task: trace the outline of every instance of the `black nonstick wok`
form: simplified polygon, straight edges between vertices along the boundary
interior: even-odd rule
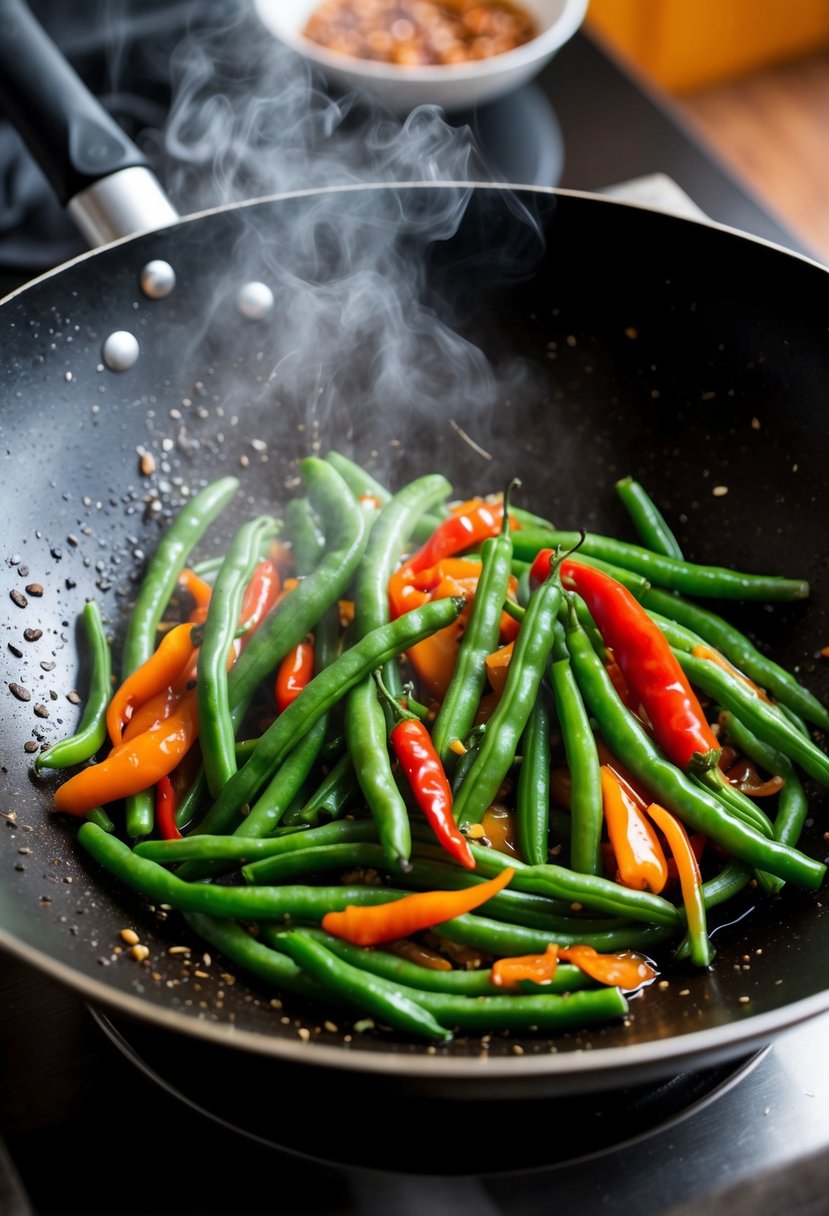
[[[77,619],[86,598],[95,596],[110,622],[116,655],[130,596],[165,523],[192,490],[228,471],[242,480],[237,503],[210,535],[217,546],[240,519],[297,493],[297,460],[309,451],[343,450],[393,487],[428,469],[445,472],[459,496],[500,489],[518,474],[523,504],[567,526],[633,536],[612,484],[629,472],[646,484],[692,560],[809,577],[811,598],[790,606],[716,605],[823,697],[829,666],[817,656],[829,640],[827,552],[829,423],[829,281],[823,266],[730,230],[600,198],[561,191],[438,183],[321,190],[215,210],[112,243],[61,267],[6,299],[0,310],[0,428],[3,462],[3,664],[0,943],[116,1014],[262,1058],[262,1067],[314,1066],[448,1094],[558,1094],[624,1085],[744,1056],[790,1026],[829,1009],[829,926],[822,896],[789,889],[766,906],[739,905],[713,933],[718,957],[706,973],[664,966],[668,987],[652,987],[634,1000],[626,1023],[557,1039],[460,1039],[437,1051],[379,1033],[350,1034],[323,1024],[319,1012],[271,1005],[273,994],[216,958],[193,970],[171,946],[199,946],[176,916],[112,884],[74,846],[75,827],[49,812],[54,779],[33,777],[33,749],[72,732],[86,671]],[[101,351],[114,330],[134,334],[141,352],[128,371],[111,371]],[[826,793],[810,787],[814,811],[803,847],[823,858],[829,821]],[[140,286],[146,264],[162,259],[175,269],[175,291],[153,299]],[[271,288],[274,307],[253,319],[239,306],[238,290],[254,279]],[[114,952],[127,925],[151,948],[149,968]]]

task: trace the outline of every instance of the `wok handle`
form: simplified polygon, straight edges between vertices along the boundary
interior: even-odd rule
[[[96,246],[117,238],[174,222],[178,217],[143,155],[88,89],[22,0],[0,0],[0,109],[15,126],[90,245]]]

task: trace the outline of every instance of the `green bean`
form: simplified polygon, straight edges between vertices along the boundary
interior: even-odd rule
[[[236,769],[234,732],[228,697],[228,654],[237,630],[244,590],[256,565],[263,535],[275,535],[277,522],[267,515],[243,524],[235,534],[216,579],[211,596],[198,659],[196,692],[199,709],[199,731],[202,759],[209,791],[214,796]]]
[[[155,647],[157,629],[164,611],[175,589],[178,578],[191,551],[210,525],[229,503],[240,485],[236,477],[223,477],[209,484],[184,505],[169,525],[148,564],[129,618],[122,654],[122,680],[151,657]],[[148,835],[154,823],[154,803],[152,791],[145,791],[126,799],[127,833],[134,838]]]
[[[765,701],[741,678],[726,671],[716,663],[674,649],[674,653],[691,682],[737,715],[752,732],[765,743],[777,748],[803,768],[808,774],[825,787],[829,788],[829,756],[818,748],[809,738],[804,736],[771,704]]]
[[[377,823],[389,861],[407,861],[411,850],[408,809],[395,780],[388,749],[386,712],[379,701],[373,677],[369,675],[353,687],[346,696],[344,725],[348,749],[360,788]],[[389,499],[377,518],[356,580],[354,635],[358,639],[389,622],[388,581],[414,524],[430,506],[445,499],[452,487],[440,474],[416,479]],[[402,683],[395,664],[387,663],[383,668],[391,680],[390,691],[395,700],[402,696]]]
[[[681,924],[682,916],[674,905],[662,897],[646,891],[637,891],[597,875],[579,874],[567,868],[548,863],[531,867],[496,850],[471,843],[471,848],[479,872],[486,877],[492,877],[508,866],[516,870],[509,886],[514,890],[543,895],[611,915],[675,928]]]
[[[732,663],[763,688],[783,705],[825,730],[829,730],[829,710],[787,670],[760,652],[740,630],[710,610],[676,595],[657,588],[647,588],[642,599],[643,606],[685,627],[688,632],[684,640],[672,634],[670,643],[685,649],[705,643],[716,648]]]
[[[340,758],[315,791],[298,812],[297,821],[315,827],[322,815],[334,821],[354,807],[360,795],[360,789],[350,755],[346,752]]]
[[[447,1040],[452,1037],[451,1032],[440,1025],[428,1011],[399,985],[354,966],[328,949],[320,942],[297,930],[283,930],[273,938],[274,946],[289,956],[328,991],[365,1012],[376,1015],[389,1026],[422,1037]]]
[[[88,821],[80,826],[77,837],[79,842],[95,860],[121,881],[153,900],[187,912],[202,912],[225,919],[264,920],[282,920],[287,917],[300,921],[319,922],[327,911],[344,909],[349,904],[377,904],[404,897],[405,892],[386,888],[357,886],[313,887],[235,886],[185,881],[155,862],[136,854],[127,844]]]
[[[709,793],[693,784],[689,778],[666,759],[621,702],[601,662],[572,611],[568,621],[567,640],[574,672],[588,708],[598,721],[600,731],[617,757],[634,775],[657,802],[676,814],[685,824],[713,839],[734,857],[752,866],[808,888],[820,887],[826,867],[794,849],[764,837],[738,820]]]
[[[370,676],[356,684],[347,695],[345,706],[345,725],[350,757],[360,788],[377,826],[386,859],[391,864],[407,864],[411,851],[411,836],[408,808],[394,777],[388,752],[386,716],[377,697],[374,682]]]
[[[506,923],[475,914],[465,914],[444,923],[434,930],[437,936],[501,957],[544,952],[550,941],[550,934],[545,931]],[[639,950],[647,954],[674,935],[677,929],[666,925],[646,925],[639,923],[632,923],[626,927],[609,929],[605,932],[581,935],[556,934],[556,942],[562,946],[583,944],[593,946],[598,952],[611,952],[627,949]]]
[[[454,809],[459,825],[478,822],[494,800],[514,760],[518,743],[537,697],[553,642],[553,630],[562,590],[556,576],[551,575],[532,593],[526,615],[518,633],[503,693],[493,714],[477,754],[457,793]]]
[[[318,757],[327,726],[326,719],[323,715],[315,721],[296,743],[287,755],[246,815],[236,827],[235,834],[246,837],[267,837],[278,825],[288,807],[303,787]]]
[[[568,657],[562,657],[551,663],[550,674],[556,700],[556,711],[571,779],[570,817],[570,864],[575,871],[590,875],[602,874],[601,853],[601,835],[604,822],[600,766],[597,746],[586,709]]]
[[[729,568],[701,565],[656,554],[644,548],[594,533],[587,533],[579,556],[597,557],[640,574],[652,583],[694,596],[784,602],[806,598],[809,593],[809,581],[778,576],[739,572]],[[578,542],[582,534],[574,531],[528,530],[516,531],[513,536],[515,552],[518,557],[531,559],[543,548],[570,548]]]
[[[562,995],[546,991],[541,995],[498,995],[473,997],[433,991],[419,991],[375,975],[372,979],[385,985],[384,992],[392,1003],[385,1016],[390,1019],[397,1001],[411,1002],[415,1009],[458,1031],[490,1031],[522,1029],[543,1032],[562,1032],[575,1027],[579,1028],[623,1016],[628,1007],[626,999],[618,988],[583,989]],[[363,997],[367,972],[355,962],[346,964],[343,951],[339,960],[349,969],[341,973],[336,984],[336,993],[345,996],[351,984],[355,993]],[[303,944],[312,944],[322,951],[327,949],[319,940],[302,931]],[[295,951],[294,958],[302,959],[301,951]],[[383,1016],[383,1005],[376,1010]],[[277,934],[271,940],[278,942]]]
[[[346,650],[323,672],[312,680],[264,732],[249,759],[229,780],[196,830],[202,833],[222,832],[233,824],[245,803],[250,803],[299,739],[319,717],[339,701],[346,691],[389,658],[401,652],[456,619],[463,605],[463,600],[448,598],[427,603],[401,616],[397,620],[370,632],[354,646]]]
[[[684,560],[682,549],[665,519],[643,486],[630,475],[616,482],[615,488],[633,523],[644,546],[656,553],[680,560]]]
[[[319,515],[326,538],[326,552],[316,568],[268,614],[231,670],[228,680],[229,694],[237,727],[259,683],[273,671],[282,658],[313,629],[327,610],[337,603],[348,587],[364,552],[368,533],[364,514],[335,470],[323,460],[308,456],[300,465],[311,504]]]
[[[542,689],[532,710],[522,736],[520,746],[522,755],[516,791],[516,831],[521,857],[530,864],[546,863],[548,853],[551,745],[550,740],[550,712]]]
[[[471,970],[456,968],[446,970],[419,964],[382,949],[360,947],[314,928],[306,927],[303,931],[305,935],[324,944],[327,948],[355,966],[424,993],[440,993],[470,997],[491,996],[495,994],[490,968]],[[566,993],[593,986],[590,978],[576,966],[560,963],[551,982],[543,987],[545,993]],[[272,926],[263,926],[262,939],[269,943],[274,942],[280,931]],[[528,982],[520,982],[519,991],[526,994],[538,993],[538,987]]]
[[[502,610],[506,597],[512,557],[512,545],[508,515],[505,510],[503,527],[499,536],[486,539],[483,544],[481,571],[469,618],[456,658],[453,674],[431,731],[433,744],[444,765],[449,758],[452,741],[465,739],[471,730],[486,681],[486,659],[498,646]],[[510,496],[511,484],[506,496],[507,504]]]
[[[292,546],[294,574],[298,577],[304,577],[312,572],[324,555],[326,542],[312,515],[311,505],[307,497],[298,497],[288,501],[284,509],[284,519],[286,535]]]
[[[122,656],[122,678],[124,678],[149,658],[155,649],[157,629],[164,611],[175,589],[178,578],[191,551],[213,521],[229,503],[240,485],[236,477],[223,477],[205,487],[183,506],[164,532],[148,565],[128,621]]]
[[[421,849],[408,867],[387,867],[383,847],[373,840],[355,840],[284,851],[243,868],[242,873],[246,880],[259,885],[294,882],[306,876],[357,869],[390,870],[395,880],[415,890],[448,890],[467,889],[480,884],[483,880],[465,869],[445,863],[435,850]],[[549,932],[580,932],[603,931],[614,926],[609,919],[591,920],[560,914],[561,902],[540,894],[508,889],[491,897],[485,906],[488,910],[508,921],[544,928]]]
[[[285,954],[270,949],[239,924],[232,920],[217,918],[200,912],[190,911],[185,914],[185,920],[197,936],[220,951],[228,959],[238,964],[270,985],[280,992],[291,992],[306,998],[319,1000],[325,997],[325,990]]]
[[[784,783],[778,797],[778,807],[773,826],[775,838],[784,843],[794,845],[800,838],[808,813],[808,802],[803,785],[788,757],[783,753],[760,739],[744,725],[737,715],[730,711],[722,711],[718,718],[726,735],[742,753],[773,775],[781,775]]]
[[[70,736],[52,745],[44,752],[39,753],[34,762],[35,773],[45,769],[60,769],[80,764],[89,759],[99,750],[106,738],[106,711],[111,695],[111,653],[98,606],[93,599],[85,603],[82,613],[85,635],[85,642],[91,658],[89,686],[82,715],[76,731]]]
[[[251,882],[257,883],[261,880],[253,875],[258,861],[289,851],[339,842],[342,838],[376,840],[376,829],[370,820],[352,821],[334,821],[316,828],[301,827],[264,837],[214,835],[190,836],[173,839],[141,841],[133,847],[135,855],[167,865],[193,860],[218,860],[250,864]],[[344,838],[343,829],[351,830]]]

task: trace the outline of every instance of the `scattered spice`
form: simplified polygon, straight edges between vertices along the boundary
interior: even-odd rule
[[[15,605],[21,608],[27,607],[28,601],[25,595],[19,590],[15,588],[10,591],[10,598]]]
[[[11,682],[8,686],[11,693],[19,700],[23,702],[29,702],[31,699],[31,692],[23,686],[15,682]]]

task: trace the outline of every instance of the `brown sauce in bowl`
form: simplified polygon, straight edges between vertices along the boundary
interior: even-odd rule
[[[408,66],[450,65],[481,60],[510,51],[536,37],[540,31],[534,18],[511,0],[322,0],[305,26],[303,33],[309,39],[329,50],[352,57]]]

